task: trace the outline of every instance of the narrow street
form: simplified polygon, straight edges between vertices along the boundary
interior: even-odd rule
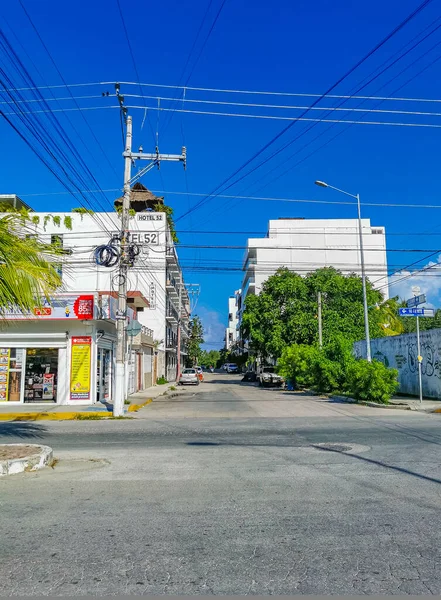
[[[175,397],[162,397],[138,412],[132,420],[26,423],[0,423],[0,441],[50,444],[59,462],[51,469],[0,479],[3,543],[0,548],[0,587],[2,595],[211,594],[441,594],[441,533],[438,523],[441,491],[441,447],[440,416],[409,411],[387,410],[331,402],[317,397],[258,388],[241,382],[240,376],[221,374],[206,375],[206,382]]]

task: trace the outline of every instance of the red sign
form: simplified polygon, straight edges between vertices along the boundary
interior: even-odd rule
[[[39,307],[33,309],[33,312],[35,316],[49,316],[52,314],[52,310],[51,307]]]
[[[77,318],[82,320],[86,320],[93,319],[94,313],[94,299],[93,295],[82,295],[77,298],[74,304],[74,312]]]

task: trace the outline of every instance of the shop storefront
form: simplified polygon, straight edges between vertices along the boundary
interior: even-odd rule
[[[103,313],[98,297],[92,294],[75,295],[62,294],[28,314],[13,312],[3,315],[10,325],[0,332],[0,403],[46,404],[50,403],[79,405],[100,402],[110,402],[112,398],[114,365],[114,346],[116,339],[115,323]]]

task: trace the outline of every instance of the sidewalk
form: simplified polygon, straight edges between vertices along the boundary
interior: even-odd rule
[[[404,404],[408,406],[412,410],[420,411],[425,412],[441,412],[441,400],[423,399],[421,403],[419,400],[420,399],[413,396],[395,396],[388,402],[392,405],[398,406]]]
[[[404,410],[410,410],[429,413],[441,413],[441,400],[425,399],[421,402],[415,396],[395,396],[390,399],[388,404],[381,404],[373,402],[359,402],[359,404],[381,408],[387,409]],[[337,395],[330,395],[329,398],[333,401],[348,403],[355,403],[354,399],[349,397]]]
[[[6,403],[0,403],[0,421],[68,420],[94,418],[108,418],[112,416],[113,406],[111,403],[102,404],[102,403],[78,406],[72,405],[58,405],[54,404],[40,405],[25,404],[10,406]],[[176,385],[172,382],[167,384],[154,386],[146,390],[133,394],[128,398],[129,404],[125,404],[124,409],[124,415],[127,416],[152,402],[156,398],[162,395]]]

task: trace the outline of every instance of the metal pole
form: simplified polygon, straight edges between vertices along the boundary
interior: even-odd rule
[[[180,281],[178,290],[179,296],[179,302],[178,304],[179,308],[178,315],[177,338],[177,372],[176,379],[178,382],[180,377],[181,371],[181,328],[182,306],[182,281]]]
[[[419,389],[420,405],[422,402],[423,397],[422,394],[422,360],[420,342],[419,316],[416,317],[417,333],[417,337],[418,369]]]
[[[322,296],[320,290],[318,293],[318,323],[319,343],[319,347],[321,348],[323,347],[322,328]]]
[[[118,288],[117,340],[116,345],[115,394],[113,405],[113,416],[123,416],[124,411],[125,389],[125,350],[126,342],[125,335],[127,312],[127,274],[128,270],[127,255],[127,246],[129,230],[130,188],[131,168],[132,160],[131,156],[132,140],[132,118],[128,115],[126,125],[126,135],[124,181],[124,190],[123,203],[121,217],[121,255],[119,267]]]
[[[359,229],[360,253],[361,266],[362,276],[363,294],[364,314],[365,332],[366,342],[366,351],[367,361],[371,363],[371,349],[369,327],[368,313],[367,292],[366,281],[365,266],[364,257],[363,238],[361,217],[360,196],[361,195],[357,194],[358,219]]]

